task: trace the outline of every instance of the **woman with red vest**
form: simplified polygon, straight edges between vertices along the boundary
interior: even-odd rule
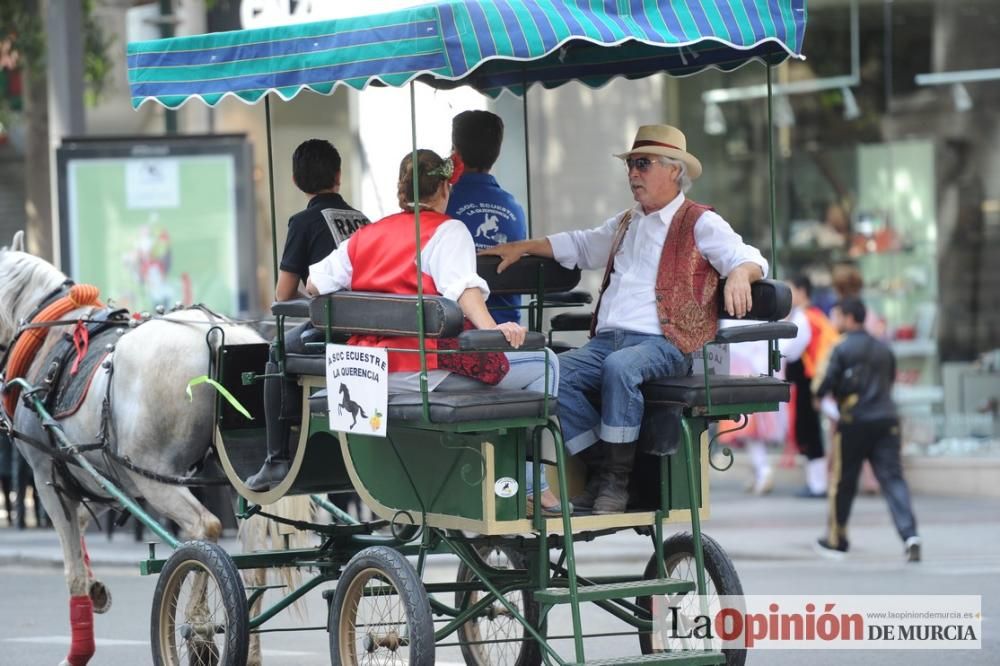
[[[515,350],[524,342],[527,329],[515,322],[496,323],[485,305],[490,289],[476,271],[476,253],[473,239],[464,223],[445,215],[455,166],[450,158],[446,161],[430,150],[417,151],[419,201],[415,202],[412,154],[407,154],[401,161],[397,193],[401,211],[358,230],[322,261],[310,266],[307,290],[312,296],[346,289],[401,294],[417,294],[415,208],[420,210],[420,248],[422,293],[455,300],[465,316],[467,328],[499,330]],[[492,388],[545,391],[555,396],[559,381],[557,357],[548,350],[541,352],[427,355],[427,389],[462,392]],[[420,356],[414,352],[389,351],[389,392],[396,393],[419,390]],[[348,342],[353,345],[419,350],[417,337],[355,335]],[[542,503],[547,512],[559,510],[558,501],[545,484],[543,474]],[[431,353],[445,342],[426,338],[425,347]],[[532,475],[529,468],[529,495]]]

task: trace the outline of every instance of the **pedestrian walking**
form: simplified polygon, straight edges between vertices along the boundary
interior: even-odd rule
[[[827,463],[819,409],[815,407],[812,386],[813,379],[825,362],[838,337],[836,330],[824,313],[812,303],[812,283],[806,275],[798,275],[789,282],[792,295],[792,310],[788,318],[798,326],[796,338],[779,341],[779,346],[785,361],[785,378],[792,383],[793,395],[790,405],[791,424],[789,430],[800,453],[806,457],[806,484],[797,496],[811,498],[827,497]]]
[[[840,301],[833,311],[833,322],[845,336],[831,353],[825,374],[816,394],[817,402],[830,393],[838,401],[840,418],[831,453],[832,460],[829,497],[828,533],[817,541],[818,551],[825,556],[843,557],[849,547],[847,526],[853,501],[856,495],[862,462],[869,461],[882,489],[909,563],[921,560],[921,545],[908,488],[902,473],[900,428],[897,409],[891,395],[897,363],[890,348],[865,330],[866,307],[859,298],[847,298]]]

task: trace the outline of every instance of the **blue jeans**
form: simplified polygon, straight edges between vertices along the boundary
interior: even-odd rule
[[[558,395],[558,388],[560,384],[560,369],[559,358],[550,350],[546,349],[544,353],[540,352],[515,352],[506,354],[511,368],[501,381],[494,387],[474,379],[453,373],[438,385],[437,390],[448,391],[477,391],[495,388],[511,390],[527,390],[541,393],[546,390],[546,382],[549,395],[554,397]],[[532,494],[533,469],[532,463],[526,463],[526,494]],[[543,472],[541,486],[542,493],[550,487]],[[546,363],[548,368],[546,379]]]
[[[662,335],[650,335],[614,329],[601,331],[585,345],[560,356],[559,418],[566,447],[571,454],[576,454],[600,440],[610,443],[631,443],[638,439],[645,403],[639,386],[645,381],[670,376],[685,376],[691,372],[691,358],[681,352]],[[600,396],[600,411],[588,398],[588,394]]]

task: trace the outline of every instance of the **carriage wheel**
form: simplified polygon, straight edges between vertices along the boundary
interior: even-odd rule
[[[435,657],[434,630],[428,596],[416,571],[407,559],[396,550],[382,545],[361,550],[347,564],[338,581],[330,608],[328,625],[332,663],[342,666],[360,666],[366,664],[395,664],[417,666],[433,666]]]
[[[702,533],[702,542],[706,579],[706,595],[710,614],[719,609],[719,596],[742,595],[743,591],[738,575],[731,560],[719,544],[712,538]],[[697,580],[692,534],[688,533],[678,533],[665,540],[663,547],[665,569],[667,577],[691,580]],[[699,640],[695,646],[688,640],[667,641],[657,632],[639,633],[640,646],[643,654],[686,649],[701,649],[704,644]],[[701,614],[699,598],[690,592],[679,601],[681,617]],[[743,666],[746,660],[746,649],[725,649],[726,666]],[[658,578],[655,552],[644,571],[644,579]],[[636,604],[651,614],[652,610],[652,599],[649,595],[636,598]]]
[[[236,566],[226,552],[217,544],[201,541],[190,541],[179,546],[167,561],[158,579],[154,596],[151,623],[153,662],[156,666],[238,666],[246,663],[249,643],[249,622],[245,591]]]
[[[541,663],[541,651],[537,643],[527,632],[524,626],[513,617],[501,603],[495,601],[485,615],[465,623],[457,630],[465,663],[471,666],[536,666]],[[497,569],[524,569],[524,559],[518,551],[508,546],[480,549],[479,554],[486,563]],[[530,623],[534,628],[539,629],[539,609],[530,591],[511,591],[504,595]],[[477,603],[485,593],[480,591],[460,591],[456,593],[455,605],[460,610]],[[457,582],[475,581],[477,576],[463,562],[458,569]],[[489,641],[513,641],[493,643]]]

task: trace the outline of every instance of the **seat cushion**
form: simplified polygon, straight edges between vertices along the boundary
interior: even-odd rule
[[[430,417],[433,423],[452,423],[529,417],[535,418],[544,416],[544,394],[539,392],[516,390],[487,389],[473,392],[456,392],[434,391],[429,393]],[[421,395],[418,391],[389,395],[388,417],[391,421],[418,422],[423,420]],[[310,396],[310,408],[313,413],[320,413],[328,410],[327,391],[321,390]],[[555,414],[556,400],[549,397],[549,415]]]
[[[787,402],[790,397],[790,384],[778,378],[767,376],[748,377],[744,376],[710,375],[712,405],[728,405],[767,402]],[[642,384],[642,390],[647,403],[664,402],[696,407],[707,405],[704,375],[693,375],[684,377],[664,378]]]
[[[320,352],[313,354],[301,354],[287,353],[285,359],[285,367],[286,373],[293,375],[303,375],[326,376],[326,356],[321,347]]]

